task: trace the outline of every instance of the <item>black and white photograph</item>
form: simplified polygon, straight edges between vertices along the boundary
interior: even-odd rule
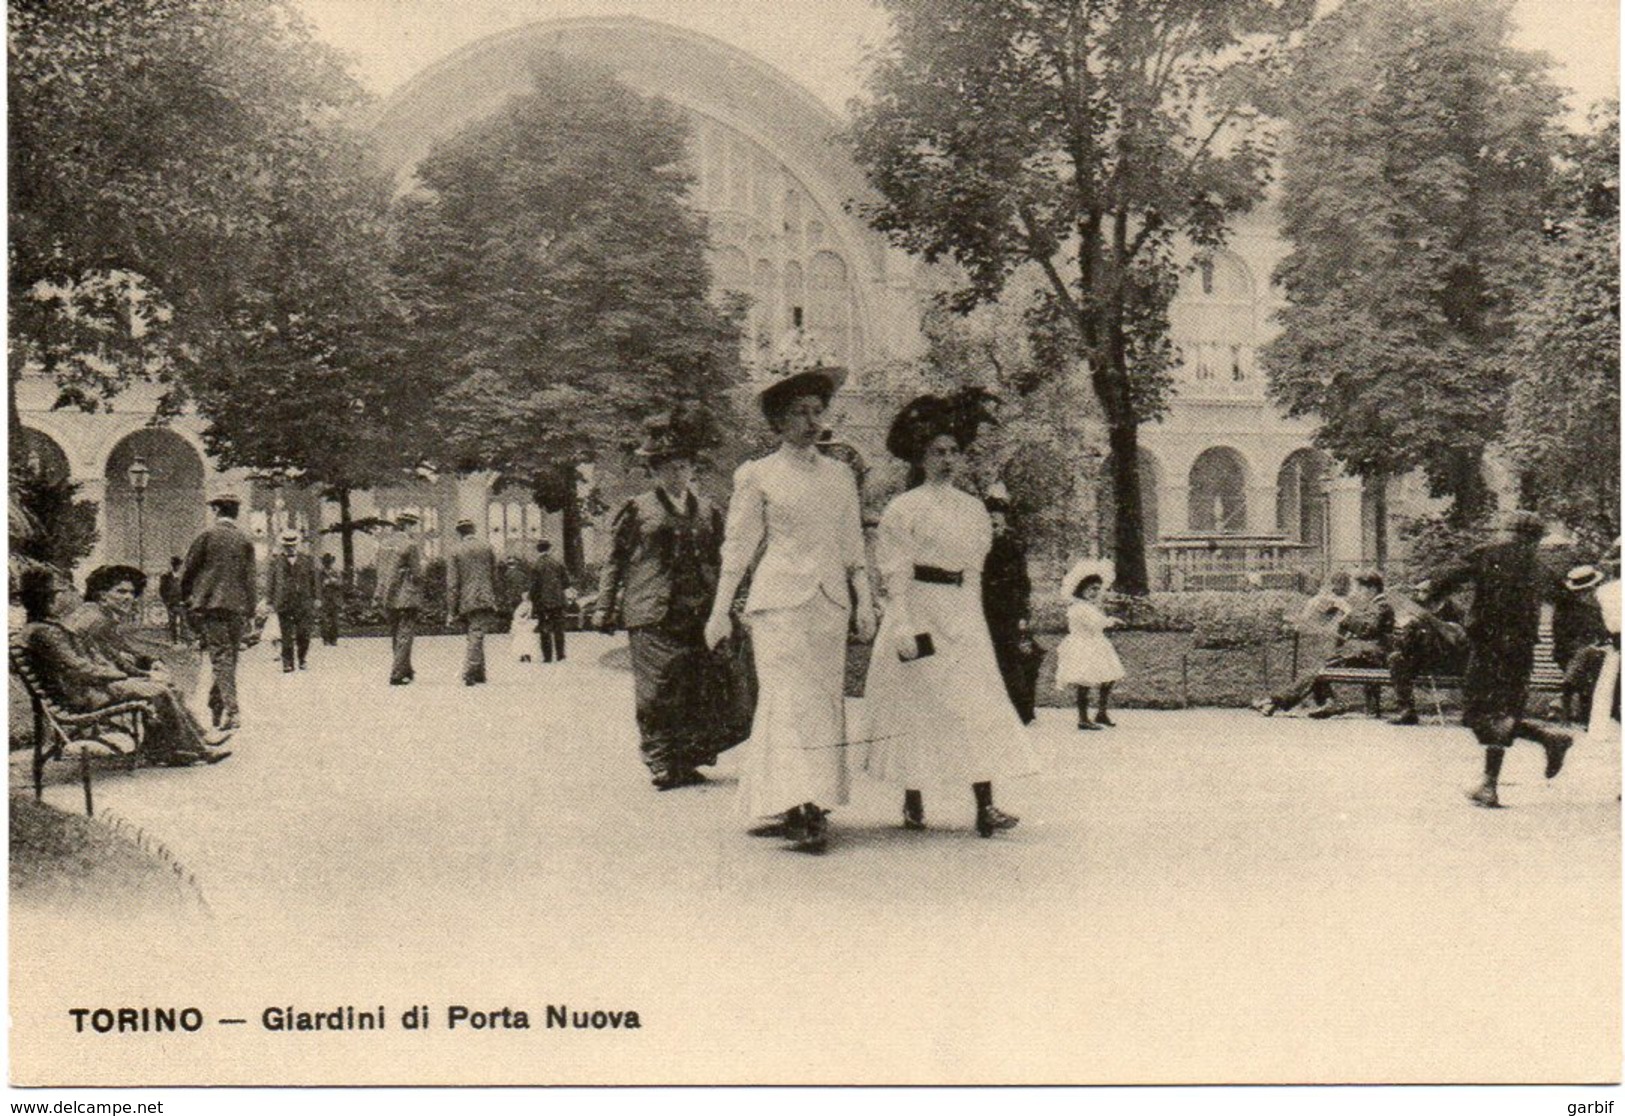
[[[307,1086],[1070,1086],[1077,1102],[1160,1110],[1292,1101],[1377,1106],[1501,1101],[1560,1116],[1609,1111],[1621,1080],[1619,5],[1599,0],[8,0],[9,1097],[206,1104],[189,1086],[243,1087],[242,1099],[340,1112]],[[752,1089],[727,1104],[789,1104]]]

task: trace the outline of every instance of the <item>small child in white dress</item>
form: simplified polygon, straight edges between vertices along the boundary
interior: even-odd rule
[[[510,654],[520,663],[531,662],[536,643],[536,631],[530,595],[527,591],[522,596],[512,615],[510,631]]]
[[[1107,711],[1112,685],[1124,676],[1124,667],[1105,633],[1108,628],[1118,626],[1119,621],[1106,615],[1099,606],[1104,586],[1103,577],[1097,573],[1088,573],[1075,581],[1071,590],[1074,599],[1067,612],[1069,633],[1057,648],[1057,683],[1077,686],[1078,729],[1092,731],[1115,726]],[[1089,689],[1092,685],[1099,690],[1098,712],[1092,721],[1089,715]],[[1070,574],[1067,582],[1074,582]]]

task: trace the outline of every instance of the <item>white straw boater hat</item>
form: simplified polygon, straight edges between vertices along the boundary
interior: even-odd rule
[[[1075,592],[1078,585],[1086,578],[1092,575],[1101,577],[1103,592],[1111,588],[1115,579],[1115,567],[1113,562],[1107,559],[1084,559],[1074,564],[1063,579],[1061,585],[1063,595],[1070,598]]]

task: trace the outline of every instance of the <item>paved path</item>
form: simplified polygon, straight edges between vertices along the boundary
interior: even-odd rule
[[[997,788],[1000,804],[1025,819],[1013,833],[977,839],[968,788],[927,793],[930,832],[901,831],[898,792],[857,777],[828,854],[812,858],[742,835],[730,754],[707,787],[655,794],[636,758],[629,675],[598,665],[610,638],[572,635],[570,662],[546,668],[494,659],[490,686],[459,685],[460,640],[420,640],[416,686],[386,687],[387,645],[375,639],[313,649],[311,672],[283,676],[269,647],[250,651],[242,673],[247,726],[220,767],[106,776],[98,785],[98,806],[159,837],[199,880],[215,918],[179,926],[106,929],[81,912],[14,911],[15,1076],[20,1080],[289,1081],[1333,1081],[1606,1079],[1617,1075],[1620,968],[1619,750],[1577,747],[1559,780],[1542,780],[1538,748],[1510,754],[1500,813],[1467,805],[1479,755],[1460,728],[1400,729],[1360,720],[1313,722],[1226,711],[1122,712],[1118,730],[1080,735],[1063,711],[1046,711],[1035,731],[1048,765],[1043,776]],[[186,1042],[149,1036],[65,1041],[64,1005],[188,1002],[250,1024]],[[528,1007],[536,1027],[545,1004],[640,1011],[639,1032],[444,1032],[449,1005]],[[390,1031],[346,1036],[271,1036],[258,1025],[265,1006],[323,1009],[386,1004]],[[439,1015],[433,1034],[400,1032],[398,1013],[419,1002]],[[47,792],[71,810],[74,787]]]

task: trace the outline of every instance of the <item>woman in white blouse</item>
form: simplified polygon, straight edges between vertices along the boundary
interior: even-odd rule
[[[855,478],[850,467],[821,455],[815,444],[825,411],[845,372],[819,368],[788,376],[768,386],[759,396],[760,407],[782,442],[777,452],[738,467],[728,511],[718,590],[704,634],[708,645],[716,648],[731,632],[730,607],[745,574],[753,576],[743,618],[750,631],[760,689],[751,734],[743,756],[741,800],[750,817],[775,819],[752,832],[786,836],[799,849],[816,852],[825,846],[827,808],[848,802],[848,781],[843,686],[848,628],[855,623],[859,639],[872,640],[875,628]]]
[[[991,521],[981,500],[955,486],[965,451],[986,415],[981,392],[973,390],[948,399],[928,395],[915,400],[898,415],[887,438],[888,450],[910,462],[917,485],[890,502],[880,522],[877,553],[886,603],[866,685],[870,745],[864,766],[871,775],[904,787],[904,827],[924,829],[923,786],[971,786],[976,805],[976,829],[983,838],[1014,826],[1019,819],[994,807],[992,780],[1036,772],[1038,766],[1022,721],[1012,705],[999,672],[982,605],[981,572],[992,541]]]

